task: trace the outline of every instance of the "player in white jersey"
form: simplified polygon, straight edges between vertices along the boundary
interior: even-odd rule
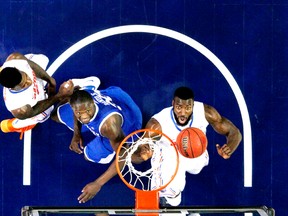
[[[165,108],[157,114],[153,115],[146,125],[146,129],[154,129],[162,132],[171,138],[171,140],[175,142],[180,131],[188,127],[195,127],[200,129],[206,134],[206,127],[210,124],[217,133],[226,136],[227,142],[223,145],[215,144],[219,155],[225,159],[230,158],[232,154],[237,148],[242,138],[242,136],[238,128],[230,121],[226,118],[220,115],[216,109],[208,105],[194,100],[194,93],[190,88],[184,87],[180,87],[175,91],[171,107]],[[181,195],[186,183],[186,172],[193,174],[198,174],[204,167],[208,165],[209,157],[207,150],[197,158],[187,158],[179,154],[179,168],[176,176],[172,182],[163,190],[159,193],[162,204],[168,204],[174,206],[181,204]],[[147,146],[143,145],[139,155],[142,160],[148,160],[152,155],[152,151]],[[162,173],[169,172],[169,165],[167,170],[162,170]],[[168,155],[167,163],[172,163]],[[175,151],[172,148],[171,151]]]
[[[48,75],[45,70],[48,64],[49,60],[45,55],[39,54],[36,55],[32,54],[23,55],[19,53],[12,53],[8,57],[3,65],[2,65],[0,73],[0,83],[3,87],[3,96],[5,104],[7,108],[15,118],[3,120],[1,123],[1,130],[6,133],[9,132],[18,132],[22,133],[33,128],[37,123],[41,123],[48,119],[53,108],[53,104],[59,101],[59,99],[65,96],[71,95],[73,92],[69,91],[62,85],[61,85],[57,94],[56,95],[56,83],[55,79]],[[45,87],[47,83],[47,94]]]

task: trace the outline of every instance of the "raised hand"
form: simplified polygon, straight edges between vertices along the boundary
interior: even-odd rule
[[[74,89],[74,85],[72,81],[73,80],[69,80],[61,84],[61,85],[59,89],[58,94],[60,97],[64,97],[71,96],[73,93]]]
[[[70,150],[75,152],[79,154],[82,154],[83,152],[82,150],[84,149],[82,137],[80,136],[76,136],[75,133],[71,141],[69,148]]]
[[[224,144],[222,147],[218,144],[216,144],[216,148],[219,155],[221,156],[225,159],[229,159],[231,156],[232,152],[230,148],[227,144]]]

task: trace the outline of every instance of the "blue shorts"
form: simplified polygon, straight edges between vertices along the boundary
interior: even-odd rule
[[[84,154],[86,159],[92,162],[104,164],[110,163],[114,157],[115,153],[108,139],[104,137],[101,136],[97,136],[90,142],[85,146],[84,150]]]
[[[108,139],[101,136],[96,136],[96,138],[85,125],[82,125],[81,131],[82,137],[87,144],[86,145],[84,149],[85,158],[90,161],[98,163],[110,163],[113,158],[115,154],[114,150],[112,148]],[[74,131],[74,126],[73,111],[70,106],[69,103],[65,103],[67,104],[60,105],[57,110],[57,113],[59,121],[67,126],[70,130]]]

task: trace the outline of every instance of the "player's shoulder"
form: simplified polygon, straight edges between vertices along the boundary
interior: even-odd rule
[[[170,113],[173,108],[174,107],[171,106],[164,108],[154,115],[161,114],[165,114]]]
[[[163,109],[153,115],[152,118],[157,119],[157,120],[163,118],[168,118],[166,117],[171,115],[171,112],[173,108],[172,106],[169,107],[163,108]]]
[[[206,104],[200,101],[194,101],[194,107],[205,107]]]
[[[9,61],[15,59],[26,59],[24,55],[18,52],[14,52],[12,53],[7,57],[6,61]]]

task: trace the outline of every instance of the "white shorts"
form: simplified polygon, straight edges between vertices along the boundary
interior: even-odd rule
[[[173,206],[178,206],[181,202],[181,193],[184,189],[186,184],[186,172],[190,173],[191,174],[198,174],[203,168],[209,164],[209,155],[207,149],[203,154],[196,158],[187,158],[179,154],[179,166],[178,171],[176,175],[172,181],[166,188],[159,192],[159,196],[161,197],[165,197],[168,203]]]

